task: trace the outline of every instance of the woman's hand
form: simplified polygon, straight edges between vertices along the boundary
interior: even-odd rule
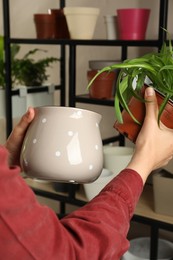
[[[34,109],[30,107],[26,113],[24,114],[19,122],[15,127],[11,133],[4,146],[8,149],[9,153],[9,161],[10,165],[20,165],[20,153],[24,137],[29,125],[33,119],[35,114],[35,113]]]
[[[127,167],[137,171],[141,176],[144,183],[150,173],[150,172],[161,167],[165,166],[173,157],[173,130],[166,127],[160,121],[160,126],[158,126],[157,118],[158,116],[158,107],[157,100],[155,95],[154,88],[148,87],[145,92],[145,99],[150,102],[146,102],[146,114],[144,122],[141,130],[136,141],[135,151],[131,161]]]

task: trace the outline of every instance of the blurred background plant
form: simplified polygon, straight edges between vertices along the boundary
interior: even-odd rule
[[[12,88],[16,85],[29,86],[39,86],[43,85],[45,81],[49,78],[49,76],[47,72],[47,68],[49,67],[55,62],[59,61],[59,59],[57,58],[51,57],[47,57],[37,60],[33,59],[35,53],[39,52],[43,52],[46,53],[47,51],[45,50],[36,48],[32,50],[30,50],[21,58],[17,57],[20,51],[21,47],[20,45],[16,44],[12,44],[11,47],[11,72]],[[3,36],[0,36],[0,87],[5,88],[5,70],[4,49],[4,40]]]

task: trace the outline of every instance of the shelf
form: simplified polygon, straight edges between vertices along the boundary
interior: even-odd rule
[[[27,88],[26,86],[27,93],[36,93],[47,92],[49,91],[49,87],[47,86],[40,86],[36,87],[29,87]],[[20,93],[20,87],[16,89],[12,89],[11,94],[12,96],[17,95],[21,94]],[[56,85],[55,88],[55,90],[60,90],[61,88],[61,86],[60,85]]]
[[[23,178],[26,182],[35,193],[35,194],[48,198],[65,203],[67,203],[78,206],[82,206],[86,204],[87,201],[83,191],[82,192],[82,187],[81,185],[80,190],[75,193],[75,196],[72,196],[68,193],[62,192],[58,192],[54,189],[53,184],[52,182],[44,182],[37,180],[32,179],[27,177]],[[75,184],[70,184],[73,185]]]
[[[9,43],[28,44],[41,44],[60,45],[69,45],[94,46],[113,46],[111,47],[118,46],[135,46],[152,47],[158,47],[159,44],[160,46],[160,41],[158,40],[144,40],[140,41],[136,40],[137,41],[131,40],[132,41],[122,40],[113,40],[101,39],[85,40],[81,40],[61,39],[38,39],[32,38],[34,39],[26,38],[11,38],[10,40],[9,38]]]
[[[154,205],[153,192],[152,185],[146,184],[144,188],[143,192],[136,207],[133,219],[134,221],[137,217],[141,217],[144,218],[151,223],[156,221],[159,222],[157,223],[166,229],[167,229],[168,225],[172,232],[173,230],[173,217],[165,215],[155,213],[154,209]],[[40,195],[48,197],[57,200],[61,201],[65,201],[68,203],[73,204],[74,202],[74,197],[72,198],[68,193],[62,192],[58,192],[54,189],[53,184],[52,182],[45,183],[40,181],[35,180],[28,177],[25,177],[25,181],[34,192],[38,195]],[[80,185],[80,188],[76,193],[75,197],[76,203],[75,205],[85,205],[88,200],[87,200],[83,187],[83,185]]]
[[[134,215],[132,221],[149,225],[151,228],[151,232],[150,255],[150,259],[157,259],[158,245],[158,229],[162,229],[170,231],[173,231],[173,217],[164,215],[158,214],[154,212],[154,206],[153,189],[151,185],[145,185],[143,192],[137,204]],[[45,184],[34,181],[30,178],[26,178],[25,181],[34,192],[35,194],[52,199],[58,200],[62,203],[67,203],[72,204],[77,206],[81,206],[85,205],[88,201],[85,195],[83,185],[80,185],[80,189],[76,193],[75,197],[70,197],[68,193],[61,193],[56,191],[53,187],[52,183]],[[64,214],[60,214],[60,216]]]
[[[114,98],[110,99],[100,99],[90,98],[88,94],[83,94],[85,95],[79,95],[75,97],[75,100],[76,102],[85,103],[97,105],[112,106],[114,106]]]
[[[135,213],[133,219],[136,220],[138,215],[138,221],[140,217],[143,218],[144,218],[149,221],[153,224],[153,221],[155,224],[156,220],[158,224],[165,229],[167,229],[171,231],[173,231],[173,217],[171,216],[160,214],[159,214],[154,211],[154,198],[152,185],[146,184],[144,188],[144,190],[141,197],[140,197],[139,201],[135,210]]]

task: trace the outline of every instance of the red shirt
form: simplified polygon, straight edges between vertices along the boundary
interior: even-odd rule
[[[33,192],[27,185],[20,175],[20,169],[17,167],[9,168],[7,161],[8,154],[4,147],[0,147],[0,259],[9,260],[28,260],[32,259],[43,260],[119,260],[120,258],[129,247],[129,243],[126,238],[128,232],[130,220],[132,216],[137,202],[142,191],[143,185],[142,180],[138,173],[130,169],[124,170],[105,187],[102,192],[86,205],[70,214],[61,220],[58,219],[56,215],[50,208],[39,204]]]

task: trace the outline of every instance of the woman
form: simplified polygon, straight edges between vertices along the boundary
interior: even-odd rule
[[[34,111],[31,107],[13,131],[5,145],[6,149],[3,147],[0,148],[0,251],[0,259],[11,260],[25,259],[52,260],[58,259],[65,260],[71,260],[75,259],[84,260],[118,260],[125,252],[129,248],[129,243],[126,238],[128,232],[130,221],[146,180],[151,171],[164,166],[172,159],[173,153],[173,130],[167,128],[161,123],[159,128],[157,121],[158,110],[156,97],[153,89],[149,87],[145,91],[146,105],[146,114],[143,126],[139,134],[136,142],[134,154],[131,161],[128,166],[101,191],[99,195],[83,207],[70,214],[61,220],[58,220],[54,212],[46,206],[39,205],[32,191],[25,183],[19,174],[19,167],[9,167],[7,161],[8,160],[7,149],[9,152],[9,165],[19,164],[19,155],[22,142],[28,126],[34,117]]]

